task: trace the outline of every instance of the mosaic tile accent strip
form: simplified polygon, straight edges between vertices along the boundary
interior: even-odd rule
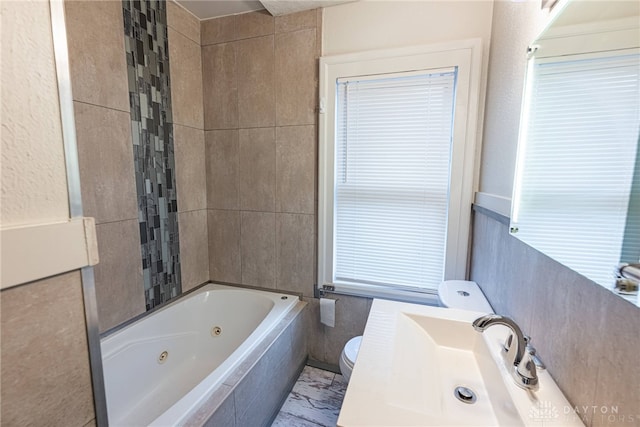
[[[171,105],[166,2],[150,0],[123,0],[125,42],[129,87],[133,143],[145,297],[147,310],[159,305],[181,293],[178,220],[177,215],[177,201],[175,181],[175,165]]]

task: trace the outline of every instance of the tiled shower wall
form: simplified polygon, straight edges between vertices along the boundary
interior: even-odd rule
[[[119,1],[65,1],[65,5],[83,201],[85,215],[96,218],[100,262],[95,268],[96,288],[100,327],[103,332],[143,313],[146,308],[142,270],[141,241],[137,203],[135,169],[124,32],[123,3]],[[206,211],[206,187],[204,158],[199,21],[171,2],[167,2],[168,36],[170,63],[172,111],[174,132],[175,165],[182,286],[183,292],[208,280],[208,255]]]
[[[202,41],[205,139],[206,144],[210,272],[212,280],[302,293],[309,306],[309,354],[312,359],[337,365],[342,346],[351,337],[362,333],[370,305],[370,299],[341,296],[336,313],[339,328],[326,328],[319,323],[318,300],[313,298],[316,256],[317,186],[317,123],[318,61],[321,45],[321,13],[319,9],[274,18],[264,11],[201,21]]]
[[[342,296],[336,306],[337,328],[329,328],[319,324],[318,301],[312,297],[315,274],[316,188],[317,129],[316,125],[317,67],[320,45],[321,11],[310,11],[277,18],[259,12],[201,22],[172,1],[166,3],[169,49],[182,287],[183,293],[208,279],[302,292],[312,315],[308,339],[311,358],[336,365],[344,342],[363,331],[370,304],[370,299]],[[145,309],[127,73],[121,2],[71,2],[66,3],[83,197],[86,215],[96,217],[101,262],[95,268],[100,330],[105,331],[143,313]]]
[[[207,192],[210,256],[210,274],[212,280],[301,292],[306,296],[313,296],[316,206],[315,177],[317,141],[316,120],[318,37],[318,12],[315,10],[277,18],[263,11],[202,21],[202,42],[205,138],[207,165]]]

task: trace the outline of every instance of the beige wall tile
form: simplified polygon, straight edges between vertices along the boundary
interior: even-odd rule
[[[315,124],[315,109],[317,102],[318,72],[316,56],[316,29],[308,29],[294,32],[277,34],[275,38],[276,86],[276,114],[278,126],[289,125]]]
[[[125,51],[123,13],[121,1],[65,1],[65,11],[73,96],[75,100],[129,112],[129,95]]]
[[[303,300],[308,303],[306,313],[306,323],[307,347],[308,357],[313,360],[323,362],[325,361],[324,352],[324,327],[320,322],[320,318],[319,299],[304,297]]]
[[[205,152],[204,131],[188,127],[178,125],[174,125],[174,132],[175,170],[177,193],[178,212],[206,209],[207,205],[206,194],[206,169]]]
[[[242,271],[242,284],[271,288],[275,288],[275,263],[276,259],[275,250],[275,213],[251,212],[243,211],[241,214],[241,249]]]
[[[178,214],[181,268],[181,277],[182,291],[185,292],[209,280],[209,270],[208,227],[207,225],[208,217],[206,209],[188,212],[182,212]]]
[[[230,43],[202,47],[205,129],[209,130],[238,128],[238,91],[237,82],[235,44]]]
[[[206,153],[207,175],[207,199],[208,207],[212,209],[239,209],[239,153],[238,130],[206,131]]]
[[[233,283],[242,283],[241,272],[240,233],[240,212],[229,210],[211,210],[208,210],[208,222],[210,273],[210,280]]]
[[[274,27],[275,19],[269,12],[264,10],[235,15],[235,36],[236,40],[244,39],[272,34],[274,33]]]
[[[200,45],[169,27],[168,33],[170,74],[171,80],[171,95],[173,123],[192,127],[200,129],[204,129],[203,116],[203,106],[202,61]]]
[[[138,219],[96,225],[100,263],[94,267],[95,273],[96,297],[97,302],[100,331],[103,332],[128,320],[145,311],[144,287],[142,277],[142,261]]]
[[[299,292],[308,297],[313,297],[315,250],[315,217],[311,215],[276,213],[276,287],[283,290]]]
[[[201,42],[200,29],[200,20],[196,17],[180,6],[175,1],[171,0],[167,2],[167,23],[168,27],[172,28],[198,44]]]
[[[201,21],[201,43],[203,46],[213,44],[221,43],[235,40],[235,16],[227,16],[225,17],[215,18]]]
[[[130,114],[128,113],[82,103],[75,102],[74,107],[77,137],[78,153],[84,214],[95,218],[97,223],[109,222],[134,218],[138,216]]]
[[[275,212],[275,170],[276,166],[275,155],[275,128],[255,128],[253,129],[239,129],[239,195],[240,209],[246,210]]]
[[[1,360],[1,412],[2,424],[7,426],[48,425],[72,425],[83,426],[96,416],[94,412],[81,280],[79,270],[2,291],[0,296],[2,333]]]
[[[309,126],[302,126],[280,127],[276,128],[276,211],[281,212],[315,214],[315,190],[317,138],[315,125]]]
[[[274,72],[275,68],[274,53],[274,35],[244,40],[234,43],[236,47],[236,61],[238,80],[238,102],[239,128],[275,126],[275,85]]]
[[[275,32],[277,33],[295,31],[307,28],[316,28],[317,18],[317,8],[312,10],[309,10],[275,17]]]
[[[321,325],[324,330],[324,362],[337,366],[339,363],[339,359],[344,346],[349,339],[363,334],[366,323],[371,306],[371,299],[344,295],[340,295],[336,304],[336,327],[333,328]]]

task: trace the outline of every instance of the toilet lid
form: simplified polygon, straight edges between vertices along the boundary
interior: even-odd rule
[[[344,349],[344,353],[347,359],[352,365],[355,363],[358,353],[362,338],[362,336],[358,336],[349,340],[346,344]]]
[[[441,283],[438,289],[438,295],[443,306],[448,308],[452,308],[487,313],[493,313],[492,308],[479,287],[474,281],[454,280],[449,280]]]

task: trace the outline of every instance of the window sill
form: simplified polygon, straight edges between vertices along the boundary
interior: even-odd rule
[[[359,284],[334,283],[332,290],[324,289],[318,286],[314,290],[314,297],[318,298],[333,294],[369,298],[374,298],[434,306],[440,306],[440,302],[436,290],[426,290],[422,292],[398,289],[382,286]]]

